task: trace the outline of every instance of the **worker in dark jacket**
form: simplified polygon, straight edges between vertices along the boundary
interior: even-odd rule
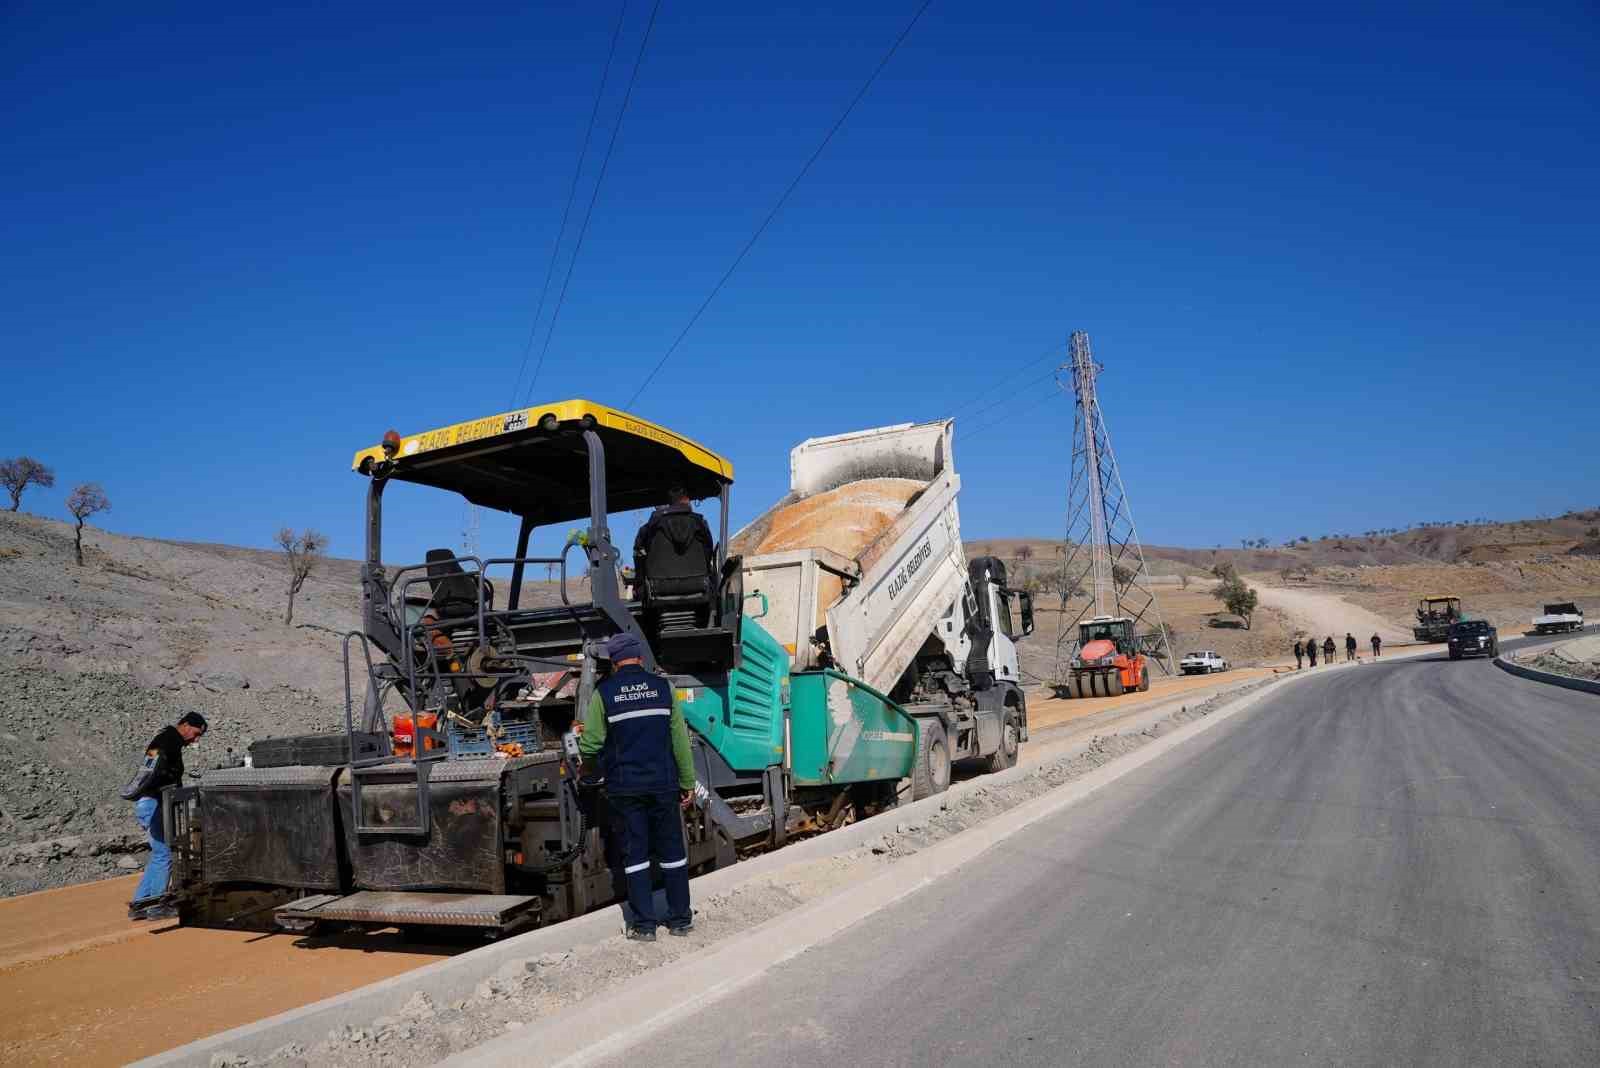
[[[1294,644],[1293,651],[1296,658],[1297,666],[1297,671],[1303,667],[1304,649],[1302,642],[1297,639]]]
[[[183,714],[175,725],[164,727],[149,743],[137,774],[122,790],[122,797],[135,802],[135,816],[148,841],[151,855],[129,906],[129,919],[160,919],[176,915],[176,911],[158,900],[166,891],[170,875],[171,858],[160,809],[160,793],[168,786],[181,784],[184,774],[183,749],[199,740],[207,730],[207,722],[200,713],[191,711]]]
[[[1348,631],[1345,640],[1346,657],[1347,661],[1355,661],[1357,658],[1357,642],[1352,633]]]
[[[1305,644],[1305,648],[1310,668],[1316,668],[1318,660],[1318,646],[1314,637],[1308,637]]]
[[[1330,665],[1335,662],[1336,652],[1336,646],[1332,636],[1328,635],[1324,641],[1323,648],[1325,663]]]
[[[675,484],[668,489],[670,504],[655,510],[638,531],[633,548],[636,588],[642,591],[644,578],[649,574],[648,559],[650,543],[659,530],[666,529],[680,555],[691,541],[701,543],[711,567],[715,566],[715,542],[705,518],[695,511],[685,488],[681,485]]]
[[[1374,658],[1376,659],[1380,656],[1382,640],[1380,635],[1376,632],[1372,635],[1370,640]]]
[[[643,644],[632,634],[614,635],[606,645],[613,672],[597,686],[587,708],[579,748],[586,765],[597,758],[604,776],[607,797],[622,832],[622,856],[631,916],[628,938],[654,942],[659,923],[653,900],[652,862],[661,870],[668,906],[664,922],[672,935],[687,935],[692,927],[686,852],[679,809],[690,805],[696,784],[683,708],[669,680],[642,667]]]

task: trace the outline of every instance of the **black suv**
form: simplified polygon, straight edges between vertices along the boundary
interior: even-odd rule
[[[1483,620],[1464,620],[1452,624],[1448,634],[1449,659],[1456,660],[1466,656],[1496,656],[1498,652],[1498,635],[1495,627]]]

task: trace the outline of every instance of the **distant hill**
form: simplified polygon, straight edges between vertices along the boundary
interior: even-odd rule
[[[1288,569],[1443,563],[1485,563],[1493,561],[1542,561],[1565,555],[1600,555],[1600,509],[1570,512],[1560,517],[1497,522],[1469,522],[1425,525],[1391,532],[1367,532],[1357,535],[1321,535],[1291,546],[1190,548],[1146,544],[1146,559],[1154,575],[1199,574],[1224,561],[1242,572],[1277,572]],[[992,538],[967,541],[968,553],[988,553],[1040,569],[1048,560],[1059,560],[1059,540],[1040,538]]]

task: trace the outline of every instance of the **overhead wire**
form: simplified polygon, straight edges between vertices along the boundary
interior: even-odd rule
[[[1044,381],[1054,378],[1056,371],[1053,367],[1049,372],[1042,375],[1032,377],[1023,382],[1014,390],[980,406],[965,410],[965,416],[970,419],[983,414],[1009,402],[1016,395]],[[964,409],[957,409],[956,415],[961,415]]]
[[[661,0],[655,0],[630,76],[620,109],[593,189],[586,210],[563,282],[527,393],[530,398],[539,373],[548,352],[604,179],[616,145],[661,4]]]
[[[550,284],[566,230],[577,189],[609,77],[627,10],[628,0],[623,0],[610,42],[608,53],[572,177],[560,225],[552,247],[535,314],[531,323],[521,360],[511,393],[511,404],[515,405],[547,301]],[[536,367],[535,381],[539,373]]]
[[[980,436],[992,429],[1002,426],[1024,412],[1028,412],[1041,406],[1048,401],[1058,399],[1062,396],[1060,390],[1053,390],[1036,397],[1032,400],[1006,412],[1004,416],[986,423],[971,431],[964,432],[968,438],[975,435]]]
[[[969,407],[1021,372],[1042,360],[1056,356],[1066,348],[1065,343],[1059,343],[1035,356],[1029,357],[976,393],[966,397],[956,409]]]
[[[789,198],[884,69],[930,5],[933,0],[924,0],[881,58],[868,77],[830,128],[710,291],[628,400],[627,406],[631,407],[669,360],[781,210]]]

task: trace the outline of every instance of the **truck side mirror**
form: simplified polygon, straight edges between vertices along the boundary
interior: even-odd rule
[[[1033,605],[1031,593],[1024,591],[1020,591],[1019,596],[1021,615],[1022,636],[1031,635],[1034,629],[1034,620]]]

